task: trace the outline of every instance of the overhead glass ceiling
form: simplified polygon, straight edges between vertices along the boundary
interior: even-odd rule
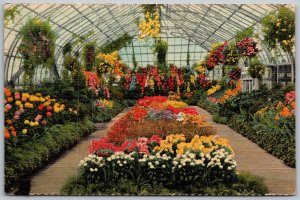
[[[58,36],[56,43],[55,59],[58,70],[37,68],[35,79],[38,82],[44,79],[50,79],[61,74],[62,68],[62,47],[73,38],[73,35],[81,36],[92,32],[93,34],[82,44],[76,46],[75,49],[80,51],[84,44],[90,41],[96,41],[98,46],[114,40],[126,32],[135,38],[133,44],[120,50],[120,54],[124,62],[130,66],[132,65],[131,60],[133,48],[139,65],[143,66],[154,63],[151,42],[145,43],[138,40],[138,28],[135,22],[136,18],[143,18],[143,11],[140,5],[132,4],[128,5],[116,4],[19,4],[20,15],[17,16],[14,22],[10,22],[5,28],[4,33],[5,81],[13,80],[22,83],[22,61],[17,53],[17,49],[20,42],[19,31],[29,18],[37,16],[45,20],[49,19],[52,27]],[[161,19],[162,27],[161,26],[162,37],[168,41],[169,47],[167,59],[169,63],[173,63],[179,67],[186,66],[187,49],[189,48],[190,56],[190,63],[192,64],[206,55],[212,43],[226,41],[233,39],[236,32],[244,29],[256,24],[264,15],[277,8],[280,5],[264,4],[244,4],[238,5],[204,4],[172,4],[172,5],[162,5]],[[274,56],[274,52],[267,51],[265,47],[261,46],[262,50],[259,55],[262,61],[266,63],[270,62],[270,58]],[[281,61],[289,61],[284,53],[280,52],[279,56]],[[4,8],[8,8],[14,4],[7,4]]]

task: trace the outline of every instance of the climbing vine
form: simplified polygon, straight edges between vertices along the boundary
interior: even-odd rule
[[[23,63],[25,71],[24,78],[24,83],[32,84],[32,79],[34,75],[34,70],[37,66],[41,65],[44,67],[49,67],[53,66],[54,62],[54,57],[56,34],[51,30],[51,26],[49,21],[43,21],[36,17],[35,18],[29,19],[25,25],[21,28],[20,33],[22,41],[17,51],[22,55],[24,61]]]

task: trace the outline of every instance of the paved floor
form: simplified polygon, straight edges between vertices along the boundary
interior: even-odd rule
[[[237,170],[240,172],[249,172],[262,178],[266,184],[269,190],[269,194],[282,195],[293,195],[296,191],[296,169],[286,166],[283,161],[270,154],[248,139],[240,134],[237,133],[226,125],[221,124],[213,122],[212,117],[207,111],[201,108],[195,106],[199,114],[204,116],[207,121],[211,122],[213,126],[216,130],[218,135],[228,139],[235,153],[235,158],[238,165]]]
[[[114,118],[110,122],[104,123],[96,123],[96,131],[84,139],[55,162],[37,174],[32,178],[31,183],[30,195],[60,195],[60,190],[68,178],[74,176],[77,172],[79,161],[86,157],[88,153],[88,147],[92,139],[97,139],[106,135],[107,129],[117,120],[125,114],[129,110],[126,108]]]
[[[211,122],[220,136],[229,139],[236,155],[236,160],[238,164],[237,170],[240,172],[249,172],[260,177],[262,177],[269,189],[269,194],[280,195],[291,195],[295,193],[296,183],[296,170],[287,166],[279,159],[268,153],[257,145],[228,127],[228,126],[212,122],[212,116],[206,111],[198,107],[195,107],[199,113],[199,114],[204,116],[206,120]],[[75,147],[69,151],[53,164],[49,166],[32,178],[31,185],[30,195],[59,195],[60,190],[67,179],[77,173],[78,165],[79,161],[87,155],[87,149],[92,139],[96,139],[105,136],[107,129],[118,119],[125,114],[128,109],[126,109],[111,121],[107,123],[101,123],[97,124],[97,131],[96,131],[86,138]]]

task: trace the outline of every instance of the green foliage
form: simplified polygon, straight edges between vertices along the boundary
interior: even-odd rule
[[[20,53],[24,60],[24,66],[25,70],[24,79],[25,84],[31,84],[34,73],[35,68],[40,65],[48,67],[52,67],[54,63],[54,57],[56,34],[51,30],[51,26],[49,21],[42,21],[36,17],[35,18],[29,19],[24,26],[20,29],[20,34],[22,41],[18,48],[18,52]]]
[[[92,71],[93,68],[95,63],[96,47],[96,42],[90,42],[88,43],[84,46],[84,47],[82,51],[83,51],[82,60],[83,60],[83,64],[84,68],[88,71]]]
[[[81,64],[80,63],[75,55],[67,54],[65,56],[64,54],[64,59],[63,64],[64,68],[68,70],[69,71],[73,74],[81,68]]]
[[[213,121],[217,123],[224,124],[228,123],[227,122],[227,118],[225,117],[223,117],[218,114],[214,114],[213,117]]]
[[[157,58],[156,60],[159,66],[165,66],[166,64],[166,57],[168,49],[168,45],[167,42],[161,39],[160,39],[155,43],[153,51]]]
[[[249,75],[253,78],[262,79],[262,77],[265,71],[265,67],[260,61],[257,57],[255,57],[250,59],[250,66],[248,70]]]
[[[252,37],[254,33],[254,29],[251,25],[251,27],[249,27],[244,30],[236,32],[235,39],[236,42],[239,42],[245,38],[250,37]]]
[[[262,30],[264,33],[264,42],[272,49],[276,49],[276,45],[279,44],[283,50],[289,53],[291,53],[293,48],[295,44],[294,40],[295,34],[295,12],[285,7],[281,7],[266,16],[261,20],[261,23],[263,27]]]
[[[18,16],[20,14],[19,5],[15,5],[10,7],[9,8],[4,10],[4,18],[5,26],[7,26],[10,21],[14,22],[14,21],[17,15]]]
[[[286,131],[291,131],[287,129],[281,129],[275,126],[274,125],[274,119],[269,120],[268,119],[269,123],[263,123],[256,118],[251,119],[253,120],[248,120],[245,114],[236,114],[230,118],[229,122],[229,126],[235,130],[251,140],[267,151],[285,162],[285,164],[291,167],[295,167],[296,161],[295,152],[296,154],[295,140],[295,136],[291,137],[290,135],[295,133],[293,130],[288,136]],[[295,127],[295,124],[291,125]]]
[[[108,42],[100,47],[99,50],[99,52],[107,54],[112,52],[117,51],[124,47],[125,47],[131,42],[133,37],[128,34],[129,33],[125,33],[118,38],[110,42]]]
[[[245,196],[262,195],[266,194],[268,192],[267,188],[261,179],[255,176],[244,173],[238,175],[236,179],[232,180],[233,184],[217,184],[210,186],[197,184],[197,183],[185,185],[178,185],[175,187],[170,187],[162,184],[155,181],[149,182],[137,182],[130,180],[124,178],[117,182],[113,185],[105,183],[101,181],[97,183],[86,184],[84,178],[81,173],[77,176],[71,177],[65,184],[61,190],[61,194],[66,195],[134,195],[140,195],[138,196],[150,195],[212,195],[216,196],[239,195]]]
[[[95,124],[86,118],[78,123],[73,122],[67,123],[63,125],[57,125],[53,126],[47,130],[43,136],[37,139],[18,146],[10,151],[5,151],[5,191],[8,192],[14,187],[18,185],[19,181],[26,179],[39,169],[43,167],[52,160],[56,158],[79,141],[83,136],[92,132],[95,128]]]

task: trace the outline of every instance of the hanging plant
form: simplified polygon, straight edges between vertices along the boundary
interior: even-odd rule
[[[92,71],[95,63],[95,58],[96,42],[91,42],[87,44],[86,44],[83,49],[83,62],[84,68],[88,71]]]
[[[255,42],[253,38],[246,38],[242,39],[239,43],[238,41],[237,46],[242,55],[248,57],[252,57],[256,56],[257,52],[258,54],[257,42]]]
[[[158,5],[150,4],[148,5],[143,5],[144,14],[144,18],[142,21],[138,21],[139,33],[139,38],[142,39],[151,37],[154,38],[159,38],[160,36],[160,26],[161,28],[160,20],[160,16],[159,11],[160,13],[160,6]]]
[[[248,72],[251,77],[253,78],[257,78],[257,79],[261,80],[263,75],[265,71],[265,67],[260,61],[257,57],[255,57],[250,60],[250,67],[248,68]]]
[[[56,37],[55,33],[51,30],[51,26],[49,21],[42,21],[38,18],[33,18],[28,20],[26,24],[21,28],[20,33],[22,41],[17,51],[21,54],[22,58],[23,56],[25,72],[24,77],[25,84],[31,83],[34,74],[34,70],[37,66],[41,65],[46,67],[50,67],[54,64],[54,60],[55,42]]]
[[[168,45],[167,42],[161,39],[160,39],[158,40],[157,40],[154,46],[153,52],[154,52],[155,55],[156,53],[157,60],[157,64],[160,66],[165,66],[166,64],[166,57],[168,49]]]
[[[230,42],[228,46],[225,50],[223,54],[224,54],[225,58],[224,61],[224,65],[234,66],[235,65],[238,63],[239,57],[238,49],[237,49],[235,44],[234,42]]]
[[[208,55],[207,62],[207,69],[209,70],[213,70],[215,66],[224,62],[224,57],[223,53],[225,49],[228,45],[228,43],[226,42],[222,43],[218,42],[219,43],[215,43],[212,45]]]
[[[241,76],[241,69],[237,68],[238,69],[231,69],[233,70],[229,71],[228,76],[231,80],[239,80]]]
[[[277,10],[272,12],[268,15],[263,18],[261,22],[262,26],[263,26],[262,30],[264,33],[264,42],[267,43],[270,48],[275,49],[276,49],[276,45],[279,44],[282,49],[286,52],[291,53],[293,48],[295,44],[295,12],[287,8],[283,7],[282,7]]]

